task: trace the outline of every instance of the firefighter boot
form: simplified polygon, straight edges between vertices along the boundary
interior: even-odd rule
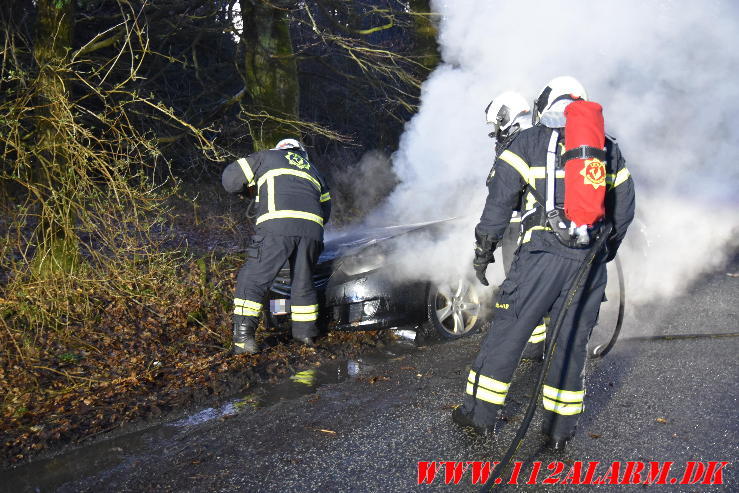
[[[566,438],[562,438],[548,437],[545,445],[550,449],[556,451],[563,451],[566,447],[566,446],[570,439]]]
[[[258,352],[259,350],[255,337],[255,329],[253,326],[243,323],[234,323],[233,332],[233,345],[232,352],[236,355],[245,353],[254,354]]]
[[[560,452],[564,450],[570,440],[574,437],[575,431],[574,429],[563,429],[557,426],[557,418],[553,417],[550,413],[545,413],[542,425],[542,432],[545,438],[545,446],[551,450]]]
[[[294,337],[295,340],[309,347],[314,347],[315,345],[314,338],[309,336],[306,336],[302,337]]]
[[[463,409],[461,405],[453,409],[452,414],[452,420],[459,426],[464,429],[468,429],[481,436],[486,436],[493,435],[497,432],[496,425],[479,425],[473,421],[473,420]]]

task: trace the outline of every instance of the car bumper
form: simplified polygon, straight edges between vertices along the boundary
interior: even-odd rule
[[[350,277],[337,273],[322,282],[315,282],[320,301],[319,324],[329,330],[373,330],[415,324],[425,319],[427,284],[422,282],[415,282],[398,284],[380,272],[371,272],[364,275]],[[283,313],[272,317],[281,322],[286,322],[290,317],[283,312],[289,311],[289,302],[271,302],[272,307],[276,306]],[[288,290],[276,288],[277,282],[270,293],[272,300],[282,300],[289,294]]]

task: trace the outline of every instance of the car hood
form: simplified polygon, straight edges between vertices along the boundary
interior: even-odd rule
[[[349,231],[340,232],[334,235],[327,235],[328,237],[324,243],[324,249],[319,259],[319,263],[329,262],[348,253],[354,253],[370,245],[413,232],[434,228],[443,224],[460,220],[461,218],[456,217],[447,219],[403,225],[399,225],[375,228],[369,228],[359,227]]]

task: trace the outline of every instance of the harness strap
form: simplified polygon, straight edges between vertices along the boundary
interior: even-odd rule
[[[606,153],[604,149],[583,145],[565,152],[562,156],[562,162],[565,163],[570,160],[575,159],[588,159],[595,158],[605,162],[606,157]]]
[[[550,139],[547,152],[546,165],[546,204],[545,206],[547,213],[555,209],[555,172],[557,143],[559,135],[560,133],[553,129]]]

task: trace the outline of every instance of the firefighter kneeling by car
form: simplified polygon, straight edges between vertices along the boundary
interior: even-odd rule
[[[493,252],[504,234],[517,203],[523,197],[520,243],[505,281],[501,284],[492,325],[483,342],[467,379],[464,403],[453,411],[452,418],[459,425],[483,434],[495,432],[499,412],[505,401],[512,377],[531,331],[547,313],[556,320],[575,277],[607,221],[613,225],[605,249],[596,256],[584,285],[578,291],[564,319],[555,347],[542,394],[544,415],[543,430],[550,448],[562,450],[574,434],[579,416],[584,410],[585,387],[583,377],[589,336],[596,322],[606,285],[606,263],[614,258],[634,214],[635,204],[633,183],[615,139],[605,136],[601,106],[589,101],[582,85],[572,77],[563,76],[551,80],[536,100],[533,112],[534,126],[520,131],[496,159],[494,175],[488,181],[489,193],[481,219],[475,230],[476,242],[474,268],[483,280],[486,266],[494,261]]]
[[[222,185],[229,193],[243,193],[247,187],[256,187],[257,216],[255,232],[246,251],[247,258],[237,277],[234,302],[233,327],[233,353],[258,353],[255,335],[265,294],[283,266],[289,262],[291,277],[291,313],[293,338],[307,345],[313,345],[313,338],[317,335],[318,301],[312,278],[314,267],[323,248],[323,232],[330,215],[330,195],[326,183],[310,160],[302,144],[294,139],[283,139],[272,149],[254,153],[227,166],[222,175]]]

